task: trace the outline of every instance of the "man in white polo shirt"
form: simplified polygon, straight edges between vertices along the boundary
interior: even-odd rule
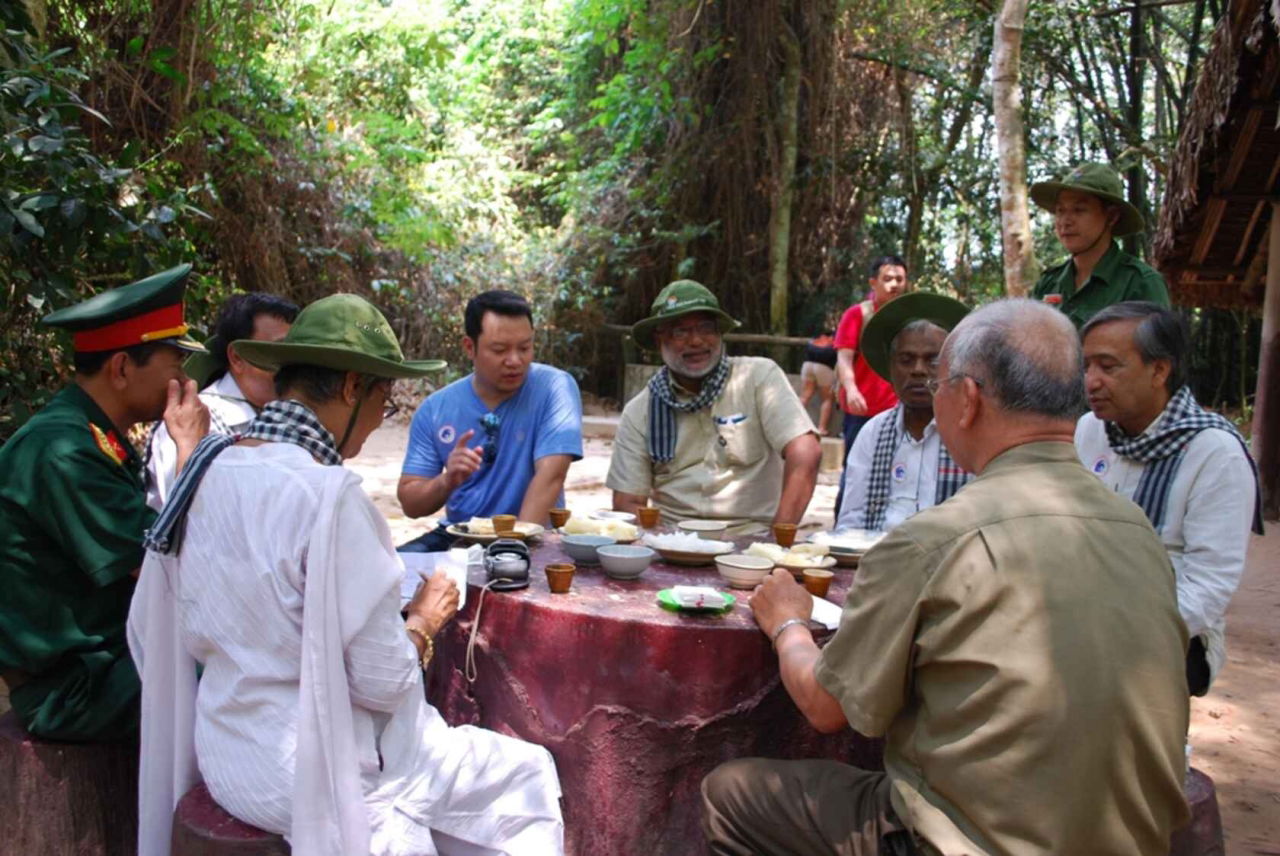
[[[1186,385],[1185,355],[1189,353],[1189,335],[1184,320],[1171,310],[1149,302],[1134,301],[1116,304],[1097,313],[1082,329],[1086,391],[1091,412],[1079,419],[1074,440],[1081,462],[1111,488],[1134,501],[1144,510],[1168,551],[1175,573],[1179,608],[1191,638],[1187,658],[1188,689],[1194,695],[1204,695],[1225,660],[1224,614],[1242,576],[1251,525],[1261,534],[1260,506],[1255,467],[1239,433],[1226,418],[1202,409]]]
[[[954,462],[942,443],[934,421],[932,386],[939,354],[947,334],[968,312],[967,307],[950,297],[915,291],[898,298],[871,317],[864,331],[862,352],[872,370],[892,384],[899,404],[873,417],[856,438],[847,458],[842,502],[837,515],[837,530],[851,529],[890,530],[913,514],[947,499],[973,477]]]

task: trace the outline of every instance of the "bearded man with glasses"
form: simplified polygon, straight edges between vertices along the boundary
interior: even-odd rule
[[[652,304],[651,315],[634,325],[631,332],[638,345],[661,353],[664,366],[625,407],[620,421],[606,484],[613,492],[613,508],[631,513],[651,500],[667,523],[689,518],[723,519],[744,528],[773,523],[799,523],[813,493],[821,452],[815,428],[781,368],[770,359],[751,357],[727,357],[721,334],[739,324],[722,310],[716,297],[700,283],[681,279],[663,289]]]

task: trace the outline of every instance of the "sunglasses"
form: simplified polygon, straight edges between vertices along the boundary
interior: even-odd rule
[[[501,422],[500,417],[494,413],[487,413],[480,420],[481,427],[485,434],[485,440],[483,448],[483,463],[492,464],[496,459],[498,451],[497,446],[498,435]]]

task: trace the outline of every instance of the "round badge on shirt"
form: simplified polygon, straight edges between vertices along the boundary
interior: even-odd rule
[[[454,442],[456,435],[456,431],[452,425],[446,424],[441,427],[438,432],[438,438],[441,443],[448,444]]]
[[[894,482],[900,482],[904,481],[906,477],[907,469],[904,463],[896,463],[891,470]]]

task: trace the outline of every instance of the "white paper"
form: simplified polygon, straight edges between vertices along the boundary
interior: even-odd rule
[[[465,606],[467,591],[467,574],[468,554],[466,548],[455,548],[445,552],[414,553],[408,552],[397,553],[405,569],[401,585],[401,601],[402,607],[409,603],[422,580],[430,577],[438,570],[445,572],[452,578],[459,591],[459,611]]]
[[[811,620],[822,624],[830,630],[837,630],[842,614],[842,608],[824,598],[813,597],[813,604],[811,614]]]
[[[691,586],[677,585],[671,589],[673,599],[682,606],[694,608],[710,608],[723,607],[727,601],[721,593],[707,586]]]

